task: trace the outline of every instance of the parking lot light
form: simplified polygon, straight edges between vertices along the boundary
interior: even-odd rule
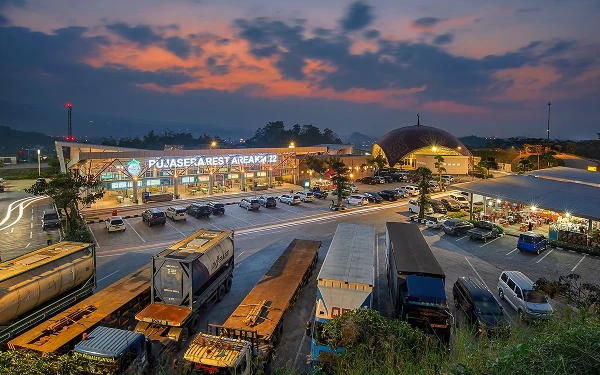
[[[570,218],[571,214],[568,212],[566,212],[566,217],[569,218]]]
[[[532,206],[531,207],[531,211],[534,211],[538,208],[534,205]]]

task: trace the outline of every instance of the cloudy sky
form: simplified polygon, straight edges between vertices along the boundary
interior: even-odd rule
[[[217,1],[199,0],[0,0],[0,100],[49,108],[62,108],[69,100],[77,111],[146,120],[163,120],[192,124],[192,128],[201,132],[203,125],[253,130],[269,121],[282,120],[291,125],[297,123],[328,127],[342,135],[357,131],[377,137],[394,128],[415,124],[418,111],[424,124],[440,127],[456,135],[545,136],[549,100],[552,104],[552,137],[578,139],[594,138],[600,127],[600,0],[430,0],[408,1],[236,0]]]

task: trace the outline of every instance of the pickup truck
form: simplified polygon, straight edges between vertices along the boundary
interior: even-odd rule
[[[482,240],[487,243],[487,240],[496,238],[500,235],[498,230],[494,224],[490,222],[486,221],[480,221],[476,227],[469,230],[467,234],[471,240]]]

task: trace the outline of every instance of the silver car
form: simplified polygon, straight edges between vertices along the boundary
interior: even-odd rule
[[[304,202],[313,202],[314,200],[314,196],[313,192],[307,191],[299,191],[295,194],[299,196],[300,196],[301,201]]]
[[[187,216],[186,208],[179,206],[171,206],[166,209],[165,213],[168,219],[169,218],[170,218],[175,221],[182,220],[186,220]]]
[[[552,316],[553,310],[546,296],[541,292],[534,289],[532,280],[519,271],[503,271],[499,278],[498,285],[499,297],[507,301],[509,305],[515,309],[522,320],[546,319]]]
[[[258,211],[260,208],[260,203],[258,199],[243,198],[239,203],[239,207],[244,208],[249,211],[250,210],[254,210]]]
[[[280,203],[284,203],[290,205],[300,204],[301,200],[301,196],[294,194],[282,194],[279,198]]]

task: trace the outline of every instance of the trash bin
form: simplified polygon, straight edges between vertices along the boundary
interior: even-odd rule
[[[117,211],[116,209],[112,211],[112,216],[118,216],[118,209]]]

